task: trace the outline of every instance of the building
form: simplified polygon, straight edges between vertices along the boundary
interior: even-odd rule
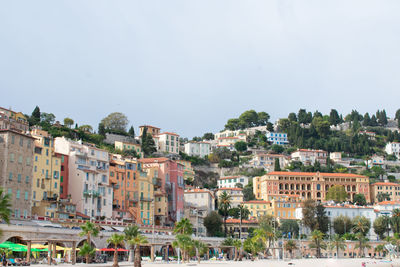
[[[385,152],[390,155],[394,155],[398,158],[396,159],[400,159],[400,142],[391,142],[387,143],[385,148]]]
[[[160,133],[161,128],[160,130],[160,128],[148,125],[141,125],[143,126],[139,126],[139,137],[142,137],[144,129],[146,128],[147,129],[147,133],[153,136],[154,138],[154,136],[158,136]]]
[[[31,216],[32,194],[33,159],[34,145],[34,138],[30,136],[17,131],[6,129],[0,129],[0,185],[10,196],[10,203],[14,218],[26,217]]]
[[[213,192],[207,189],[203,189],[193,188],[195,189],[191,189],[185,190],[184,194],[184,198],[185,206],[190,206],[194,208],[203,208],[201,209],[206,211],[206,215],[210,212],[214,210],[215,210],[215,198]]]
[[[256,132],[266,133],[268,132],[267,127],[268,126],[255,126],[257,127],[253,127],[239,130],[227,130],[219,132],[214,134],[216,140],[222,137],[233,137],[237,136],[241,134],[245,134],[247,136],[251,136],[256,134]]]
[[[283,133],[275,132],[277,133],[271,132],[267,132],[266,137],[267,137],[267,141],[273,144],[281,145],[285,145],[289,144],[288,137],[287,138],[287,133]]]
[[[243,201],[243,193],[241,188],[219,188],[216,193],[217,199],[219,199],[221,194],[224,192],[231,196],[231,207],[238,207]]]
[[[154,172],[154,168],[148,168],[141,172],[138,178],[139,203],[138,201],[139,206],[138,209],[140,211],[140,215],[138,219],[139,222],[144,225],[155,225],[154,214],[155,201],[154,196],[154,187],[153,182]]]
[[[328,157],[328,153],[326,151],[320,150],[299,149],[293,153],[292,152],[291,157],[293,161],[299,161],[303,163],[303,165],[313,165],[316,163],[314,162],[318,162],[322,165],[325,165]]]
[[[35,139],[34,144],[34,154],[33,163],[34,167],[32,185],[32,215],[39,216],[44,216],[52,218],[57,218],[66,219],[75,217],[75,205],[69,202],[68,196],[64,195],[62,200],[61,193],[61,185],[63,182],[63,191],[65,185],[63,176],[61,176],[62,159],[61,154],[55,153],[54,144],[54,139],[50,136],[48,132],[36,127],[30,132]],[[65,176],[65,164],[62,171]],[[67,191],[68,187],[65,188]]]
[[[185,218],[188,218],[191,223],[193,227],[193,234],[196,236],[205,237],[207,233],[207,231],[204,225],[204,218],[206,217],[208,213],[206,208],[196,207],[191,206],[186,204],[185,208],[184,213]]]
[[[109,165],[109,181],[113,188],[113,212],[112,219],[121,220],[139,223],[138,218],[138,204],[139,200],[138,195],[138,179],[139,175],[138,166],[136,159],[124,158],[120,155],[112,153]]]
[[[241,141],[245,142],[247,141],[247,137],[245,133],[240,133],[239,135],[235,136],[221,137],[217,139],[218,143],[218,146],[234,146],[235,143]]]
[[[160,186],[156,189],[155,194],[160,198],[160,206],[163,202],[163,200],[167,199],[167,217],[161,215],[159,219],[165,225],[172,226],[175,222],[180,220],[184,215],[184,188],[183,165],[170,159],[162,157],[163,158],[146,158],[138,160],[142,166],[143,171],[147,171],[147,169],[152,168],[154,173],[155,182]],[[156,206],[156,213],[158,212],[158,208]],[[156,221],[157,223],[157,216]]]
[[[184,145],[184,151],[187,155],[192,156],[196,156],[202,158],[204,158],[208,156],[211,152],[211,144],[208,142],[201,141],[201,142],[190,141]]]
[[[25,116],[20,112],[16,112],[11,110],[12,109],[7,109],[0,107],[0,129],[7,129],[25,133],[30,130],[29,129],[29,124]]]
[[[369,140],[376,140],[376,134],[375,132],[365,131],[360,131],[359,134],[361,135],[365,135],[367,136]]]
[[[374,206],[375,212],[377,213],[377,217],[382,216],[387,216],[391,217],[394,209],[400,209],[400,202],[396,201],[381,201],[383,202],[376,203]]]
[[[131,142],[115,141],[114,145],[115,149],[122,151],[135,151],[138,156],[140,156],[142,152],[140,144]]]
[[[240,237],[245,239],[248,237],[251,230],[249,229],[251,228],[255,229],[259,226],[257,220],[243,220],[230,218],[226,220],[226,225],[228,236],[232,236],[235,238],[239,238],[239,234],[241,236]],[[223,231],[225,231],[225,226],[224,224],[222,225]],[[241,227],[241,232],[240,230]]]
[[[177,162],[183,166],[183,177],[185,181],[193,181],[195,176],[195,172],[194,169],[193,169],[190,161],[182,160],[178,160]]]
[[[60,153],[55,153],[56,157],[60,159],[60,198],[63,199],[69,199],[70,197],[68,190],[69,170],[68,165],[69,167],[68,156]]]
[[[158,151],[173,154],[179,154],[180,141],[179,140],[179,135],[175,133],[167,132],[163,132],[165,133],[161,133],[157,136],[158,138]]]
[[[248,209],[250,213],[249,217],[256,220],[260,217],[266,215],[271,215],[273,214],[272,203],[268,201],[260,200],[252,200],[250,201],[246,201],[242,203],[244,207]]]
[[[244,188],[249,182],[249,178],[245,176],[226,176],[224,177],[220,177],[220,178],[217,182],[218,188],[236,188],[238,183],[242,184]]]
[[[285,219],[296,219],[296,209],[301,207],[302,205],[302,201],[303,199],[298,195],[281,195],[277,194],[279,195],[270,195],[268,196],[268,200],[271,204],[272,211],[272,215],[276,218],[280,220]]]
[[[269,195],[298,195],[303,198],[312,199],[319,201],[324,201],[329,188],[335,185],[343,185],[348,195],[351,202],[355,194],[363,194],[365,197],[367,202],[371,202],[369,183],[369,178],[365,176],[355,174],[343,173],[327,173],[293,172],[271,172],[261,177],[255,177],[253,180],[253,191],[257,199],[267,200]]]
[[[288,158],[283,155],[279,154],[269,154],[264,153],[260,154],[257,154],[253,156],[249,163],[252,167],[259,168],[263,168],[267,171],[274,171],[275,163],[275,162],[278,158],[280,168],[283,169],[289,164],[289,162]]]
[[[68,155],[68,166],[69,170],[68,185],[68,190],[72,203],[76,204],[76,211],[90,217],[105,218],[112,218],[113,190],[112,186],[109,182],[109,155],[107,151],[102,149],[97,148],[92,144],[67,139],[64,137],[59,137],[55,138],[55,152]]]
[[[378,182],[370,185],[371,200],[374,204],[379,202],[378,198],[378,194],[388,194],[388,197],[389,195],[391,201],[396,201],[394,202],[400,201],[400,184],[396,183],[388,182]]]

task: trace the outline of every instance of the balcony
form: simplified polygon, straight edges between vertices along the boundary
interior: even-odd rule
[[[97,165],[96,170],[102,172],[107,172],[108,170],[102,167],[98,166]]]
[[[155,177],[153,177],[152,182],[155,187],[161,187],[161,178]]]
[[[136,196],[132,196],[134,197],[130,197],[128,201],[134,203],[134,202],[138,202],[138,197]]]
[[[88,154],[85,152],[81,152],[76,150],[75,152],[76,156],[83,157],[88,157]]]
[[[91,197],[95,198],[100,197],[100,192],[92,190],[86,190],[84,191],[83,192],[83,196],[86,197]]]
[[[165,185],[166,190],[172,190],[172,186],[170,182],[166,182]]]
[[[154,200],[152,198],[141,196],[140,199],[142,201],[151,202]]]

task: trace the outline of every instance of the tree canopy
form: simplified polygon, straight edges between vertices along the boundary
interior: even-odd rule
[[[265,126],[267,125],[270,118],[269,114],[265,112],[257,112],[253,110],[248,110],[244,112],[237,118],[229,119],[226,124],[225,127],[226,130],[238,130],[252,127],[261,126]]]
[[[118,112],[115,112],[111,113],[106,117],[101,120],[101,123],[107,130],[116,131],[126,132],[126,130],[128,123],[129,122],[127,116],[122,113]]]

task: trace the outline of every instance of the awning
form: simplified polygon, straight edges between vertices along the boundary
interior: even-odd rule
[[[47,227],[62,228],[62,226],[58,224],[54,224],[50,222],[46,221],[44,221],[34,220],[33,222],[42,227]]]
[[[114,227],[111,227],[120,232],[123,232],[125,228],[123,227],[112,226]]]
[[[114,229],[108,226],[101,226],[102,229],[106,231],[114,231]]]
[[[109,252],[115,252],[115,249],[113,248],[103,248],[101,249],[100,250],[100,251]],[[125,249],[119,248],[116,250],[119,252],[126,252],[129,250]]]

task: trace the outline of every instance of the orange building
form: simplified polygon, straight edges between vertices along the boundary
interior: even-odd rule
[[[113,186],[113,218],[118,219],[129,220],[133,222],[137,222],[137,216],[138,212],[137,208],[138,198],[138,184],[137,180],[138,174],[138,165],[135,159],[125,159],[120,156],[115,154],[111,156],[109,171],[110,171],[110,182]]]
[[[272,215],[279,219],[296,219],[296,214],[295,216],[296,208],[301,208],[302,198],[298,195],[269,195],[267,200],[271,203],[272,209]]]
[[[391,201],[400,201],[400,184],[396,183],[388,182],[378,182],[370,185],[371,198],[372,202],[377,203],[379,202],[377,198],[378,194],[388,194],[388,197],[389,195]]]
[[[352,201],[355,194],[363,194],[369,203],[371,200],[370,195],[369,178],[365,176],[355,174],[343,173],[322,173],[318,172],[314,173],[308,172],[283,172],[275,171],[260,177],[253,179],[253,189],[255,196],[259,199],[268,200],[268,195],[298,195],[303,198],[312,199],[321,201],[325,200],[326,194],[328,192],[329,188],[335,185],[342,185],[348,194],[349,200]]]

